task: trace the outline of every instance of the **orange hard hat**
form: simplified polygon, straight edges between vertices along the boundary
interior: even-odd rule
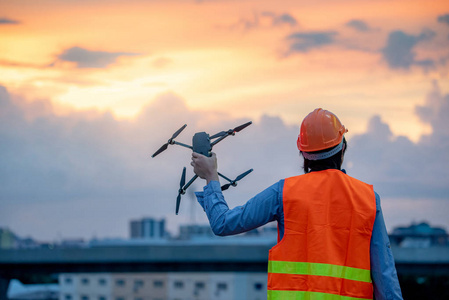
[[[320,108],[317,108],[306,116],[302,122],[297,142],[298,149],[303,152],[313,152],[331,148],[338,145],[342,142],[344,134],[348,131],[341,123],[337,116],[331,112]]]

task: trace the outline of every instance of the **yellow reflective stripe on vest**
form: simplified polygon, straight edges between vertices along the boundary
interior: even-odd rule
[[[268,273],[276,273],[289,274],[306,275],[327,276],[341,278],[345,279],[372,283],[371,279],[370,270],[349,267],[329,264],[317,263],[298,262],[280,261],[269,261],[268,266]]]
[[[364,298],[360,298],[344,296],[332,294],[316,292],[298,291],[294,291],[272,290],[268,290],[268,295],[267,299],[270,300],[312,300],[310,299],[317,300],[368,300]]]

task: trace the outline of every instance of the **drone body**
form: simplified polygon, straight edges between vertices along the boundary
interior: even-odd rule
[[[207,156],[211,156],[211,152],[212,148],[209,135],[207,133],[203,132],[199,132],[194,135],[192,140],[193,152],[199,153],[204,155]]]
[[[168,142],[159,148],[152,156],[153,158],[168,148],[168,145],[172,145],[175,144],[190,149],[194,152],[202,154],[210,157],[213,146],[225,138],[230,135],[235,135],[235,133],[240,131],[253,123],[251,121],[227,131],[222,131],[210,137],[206,132],[199,132],[194,134],[192,141],[192,146],[181,143],[174,140],[184,129],[187,125],[186,124],[176,131],[168,141]],[[197,175],[193,176],[191,180],[185,185],[186,173],[186,169],[184,166],[182,173],[176,204],[176,214],[178,214],[180,205],[181,195],[185,194],[188,187],[197,179]],[[254,170],[252,168],[236,177],[235,181],[230,179],[220,173],[218,175],[228,181],[230,182],[222,186],[221,189],[225,190],[232,186],[236,186],[238,181]],[[215,140],[211,142],[214,138]]]

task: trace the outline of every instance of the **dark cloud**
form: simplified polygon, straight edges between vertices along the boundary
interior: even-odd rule
[[[116,62],[119,57],[126,56],[132,56],[139,55],[138,53],[116,52],[93,51],[78,47],[73,47],[66,50],[58,56],[58,59],[64,61],[72,62],[76,63],[78,68],[105,68],[112,64]]]
[[[295,26],[299,23],[297,21],[292,15],[288,14],[283,14],[279,16],[274,17],[273,23],[274,25],[287,24],[291,26]]]
[[[322,47],[328,45],[335,43],[334,37],[338,34],[335,32],[298,32],[289,35],[286,39],[289,43],[289,52],[307,52],[313,49]]]
[[[290,14],[286,13],[282,14],[278,14],[271,12],[264,12],[263,11],[262,16],[269,17],[273,26],[277,26],[286,24],[287,25],[292,26],[292,27],[297,25],[298,23],[295,17],[294,17]]]
[[[21,22],[17,20],[6,18],[0,18],[0,25],[6,25],[10,24],[14,25],[22,23]]]
[[[261,13],[257,12],[253,12],[252,16],[243,18],[241,18],[235,23],[229,26],[224,27],[232,30],[239,29],[248,30],[264,28],[271,28],[286,25],[290,27],[294,27],[297,26],[298,22],[295,17],[287,13],[279,14],[269,11],[265,11]]]
[[[258,13],[252,13],[254,14],[250,17],[240,18],[237,22],[229,26],[225,27],[232,30],[237,30],[235,29],[241,30],[241,29],[245,30],[249,30],[257,28],[261,27],[260,26],[260,18]]]
[[[448,26],[449,24],[449,14],[446,14],[438,16],[438,22],[447,24]]]
[[[372,30],[373,29],[369,27],[367,23],[361,20],[355,19],[354,19],[344,24],[347,26],[355,29],[358,31],[363,32],[367,32]]]
[[[390,68],[397,69],[409,69],[411,66],[416,65],[427,68],[433,67],[435,63],[431,59],[423,60],[416,60],[414,48],[419,42],[432,40],[436,33],[430,30],[424,30],[421,34],[416,36],[408,34],[402,31],[394,31],[389,34],[386,47],[381,50],[384,60],[386,61]]]

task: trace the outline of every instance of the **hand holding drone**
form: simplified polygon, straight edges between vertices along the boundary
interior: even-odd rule
[[[205,132],[199,132],[194,134],[192,141],[192,146],[181,143],[174,140],[185,128],[187,124],[184,125],[173,134],[171,138],[152,155],[153,158],[168,148],[169,145],[175,144],[190,149],[194,152],[202,154],[206,156],[211,156],[212,147],[227,137],[241,131],[253,123],[251,121],[226,131],[223,131],[211,136]],[[181,195],[185,194],[187,189],[198,177],[198,175],[193,176],[191,180],[185,185],[186,177],[186,169],[184,166],[182,173],[176,204],[176,214],[178,214],[180,205]],[[252,168],[236,177],[236,179],[232,180],[218,172],[218,175],[228,181],[229,183],[222,186],[221,189],[226,190],[231,186],[236,186],[238,181],[242,179],[251,172],[254,170]],[[211,142],[214,138],[215,140]]]
[[[211,181],[216,180],[214,181],[219,181],[218,166],[216,154],[212,152],[210,157],[208,157],[198,153],[192,152],[192,159],[190,164],[193,168],[194,173],[202,179],[206,180],[207,184]]]

